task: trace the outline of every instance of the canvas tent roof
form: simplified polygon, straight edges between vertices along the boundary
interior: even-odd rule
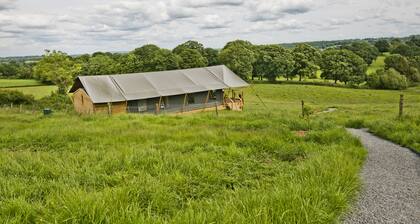
[[[79,88],[83,86],[94,103],[120,102],[128,100],[137,100],[163,96],[167,96],[221,89],[244,87],[249,85],[228,68],[223,65],[210,67],[156,72],[127,74],[119,75],[87,76],[81,76],[76,79],[75,83],[69,92],[74,92]]]

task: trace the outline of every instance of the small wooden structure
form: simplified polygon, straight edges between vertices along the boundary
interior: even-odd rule
[[[122,75],[86,76],[78,77],[75,81],[70,91],[73,95],[73,102],[76,112],[83,114],[94,114],[98,113],[109,114],[132,113],[191,113],[203,111],[227,109],[237,111],[242,111],[244,104],[243,93],[237,95],[233,88],[238,88],[247,86],[249,85],[237,76],[225,66],[214,66],[212,67],[149,73],[143,73]]]

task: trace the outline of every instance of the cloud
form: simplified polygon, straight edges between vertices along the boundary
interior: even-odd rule
[[[300,14],[305,13],[310,11],[313,5],[313,0],[262,0],[260,1],[248,1],[247,4],[249,8],[253,11],[253,15],[250,17],[251,21],[259,21],[272,20],[276,20],[283,17],[288,14]]]
[[[175,0],[175,5],[181,5],[185,7],[199,8],[215,6],[240,6],[244,4],[245,0]]]
[[[0,0],[0,11],[12,9],[15,7],[16,0]]]
[[[259,32],[272,31],[272,32],[279,31],[290,30],[294,30],[294,31],[302,29],[305,27],[303,23],[302,22],[295,19],[286,20],[282,19],[279,19],[275,21],[260,21],[253,24],[250,28],[245,31],[249,33],[255,32]]]
[[[217,29],[226,28],[230,26],[231,24],[231,20],[224,18],[216,14],[212,14],[210,15],[204,16],[202,24],[200,26],[201,28],[206,29]]]

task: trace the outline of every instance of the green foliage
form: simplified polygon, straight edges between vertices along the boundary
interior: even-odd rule
[[[219,51],[215,49],[211,48],[205,48],[204,51],[204,55],[202,56],[206,57],[207,61],[208,61],[208,65],[211,66],[220,65],[220,63],[218,57]]]
[[[32,77],[32,67],[33,65],[29,63],[25,63],[13,61],[9,61],[11,62],[4,62],[0,63],[0,78],[18,78],[23,79]]]
[[[407,77],[409,81],[415,82],[419,82],[420,80],[420,75],[419,71],[417,67],[417,62],[418,58],[414,57],[410,60],[403,56],[398,54],[395,54],[390,56],[385,59],[385,68],[387,69],[392,68],[396,70],[403,75]]]
[[[154,45],[145,45],[141,47],[136,49],[132,53],[138,57],[139,63],[139,67],[140,67],[138,72],[145,72],[160,71],[177,69],[179,68],[178,59],[175,54],[170,51],[166,49],[161,49]]]
[[[320,53],[315,49],[309,46],[299,45],[293,50],[293,59],[295,63],[294,65],[294,69],[292,73],[298,75],[299,77],[299,81],[302,81],[302,78],[307,77],[314,77],[319,69],[318,63],[320,63]]]
[[[55,92],[48,96],[46,96],[36,101],[36,106],[41,109],[44,108],[50,108],[56,110],[64,110],[68,111],[72,109],[73,109],[72,100],[71,102],[70,96],[61,94],[59,94]]]
[[[244,79],[248,79],[252,75],[253,69],[253,64],[256,58],[253,49],[255,48],[248,42],[239,40],[237,41],[229,42],[222,50],[219,55],[219,61],[228,67],[234,72]]]
[[[67,94],[67,89],[72,83],[74,78],[80,73],[81,69],[81,65],[73,61],[69,56],[64,53],[57,51],[46,51],[46,52],[40,61],[36,65],[34,68],[34,76],[42,81],[46,81],[51,82],[58,86],[58,92],[61,94]]]
[[[160,50],[161,49],[157,46],[152,44],[147,44],[135,49],[131,52],[140,58],[140,59],[149,58],[147,57],[152,57],[155,53],[156,52]]]
[[[203,57],[205,53],[204,45],[196,41],[193,41],[191,40],[184,43],[177,46],[177,47],[173,49],[173,53],[178,54],[179,54],[186,49],[197,50]]]
[[[399,44],[390,52],[393,54],[399,54],[403,56],[409,57],[420,56],[420,47],[415,45],[414,46],[410,46],[406,44]]]
[[[98,55],[89,58],[86,62],[82,64],[81,75],[101,75],[116,74],[118,71],[118,65],[110,56],[103,54],[96,54]]]
[[[275,81],[278,76],[284,74],[290,74],[293,69],[294,62],[291,53],[286,49],[278,45],[262,45],[256,47],[256,59],[253,65],[253,74],[261,75],[266,78],[270,81]]]
[[[124,74],[132,73],[141,72],[142,68],[141,62],[139,58],[133,53],[127,53],[129,54],[125,54],[119,57],[118,61],[119,63],[119,73]]]
[[[385,52],[389,52],[391,50],[391,46],[389,42],[390,41],[388,41],[384,39],[380,40],[379,40],[375,42],[375,46],[379,51],[380,52],[384,53]]]
[[[349,50],[361,57],[367,64],[371,64],[380,54],[377,48],[371,44],[365,41],[360,41],[358,42],[354,42],[348,45],[343,46],[342,48],[345,49]]]
[[[302,114],[304,118],[308,118],[312,115],[314,114],[314,109],[311,107],[307,105],[304,105],[303,109]]]
[[[409,71],[410,66],[409,62],[406,57],[403,56],[398,54],[394,54],[389,56],[385,59],[385,69],[393,68],[399,72],[403,74],[407,74]]]
[[[187,48],[180,51],[178,51],[177,55],[178,55],[180,59],[179,62],[179,67],[182,69],[194,68],[203,67],[207,66],[208,62],[206,58],[202,56],[198,50],[191,49],[187,49]]]
[[[351,119],[349,120],[345,123],[345,127],[350,128],[360,129],[365,127],[364,122],[364,120],[362,119]]]
[[[405,89],[408,87],[408,83],[407,78],[399,73],[399,72],[392,68],[391,68],[387,70],[386,71],[382,69],[381,69],[376,72],[377,73],[368,77],[367,83],[371,88],[382,89],[387,89],[400,90]]]
[[[328,79],[334,80],[335,84],[338,81],[345,82],[343,83],[352,82],[359,83],[364,80],[366,75],[367,65],[364,60],[354,53],[348,50],[343,50],[331,49],[323,52],[322,56],[321,67],[323,71],[321,77]]]
[[[31,104],[35,101],[33,96],[31,95],[26,95],[19,91],[13,90],[4,90],[0,89],[0,105],[8,105],[12,104],[16,105],[23,104]]]

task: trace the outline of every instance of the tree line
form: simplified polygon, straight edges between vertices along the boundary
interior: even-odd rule
[[[196,41],[188,41],[179,45],[172,50],[164,49],[152,44],[148,44],[135,49],[128,53],[97,52],[91,55],[87,54],[76,56],[71,56],[59,51],[46,51],[41,60],[34,65],[21,64],[18,66],[27,66],[29,73],[24,77],[31,76],[42,81],[56,84],[59,88],[59,92],[65,93],[75,77],[82,75],[96,75],[119,74],[184,69],[224,64],[241,77],[245,79],[256,79],[274,81],[281,77],[290,80],[297,79],[302,82],[305,78],[315,78],[319,72],[323,79],[355,86],[362,84],[366,84],[374,88],[387,88],[396,89],[395,82],[399,89],[408,86],[408,83],[420,82],[420,38],[414,37],[405,41],[398,39],[390,40],[379,40],[372,44],[366,41],[356,41],[340,46],[336,46],[321,50],[308,44],[298,44],[291,48],[285,48],[278,44],[266,45],[255,45],[248,41],[242,40],[229,41],[222,49],[205,48],[203,44]],[[385,60],[385,68],[368,77],[366,71],[368,67],[380,54],[385,52],[392,52]],[[6,66],[15,65],[7,62]]]

